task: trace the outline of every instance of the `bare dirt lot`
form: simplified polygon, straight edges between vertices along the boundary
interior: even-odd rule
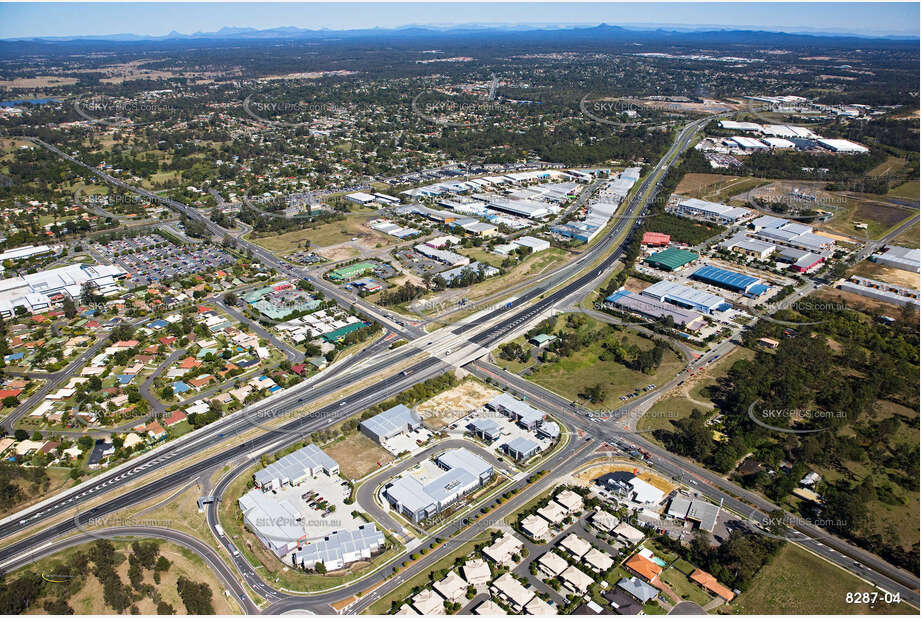
[[[889,303],[874,299],[862,296],[858,294],[836,289],[823,289],[816,293],[816,297],[821,299],[843,304],[847,307],[869,312],[878,309],[884,313],[889,313],[901,311],[901,306],[893,303]]]
[[[430,429],[437,430],[468,414],[474,409],[482,407],[489,401],[501,393],[475,380],[467,380],[453,388],[438,395],[419,405],[416,409],[422,417],[425,423]]]
[[[345,439],[328,446],[324,446],[323,450],[339,464],[341,476],[348,479],[356,479],[361,478],[379,467],[388,464],[394,457],[368,437],[358,431],[349,434]]]
[[[615,472],[638,472],[636,476],[664,492],[669,493],[675,489],[676,485],[667,480],[662,477],[652,473],[630,462],[619,463],[612,462],[612,463],[593,466],[578,474],[577,478],[589,482],[602,476]]]
[[[628,291],[636,293],[642,292],[644,290],[648,287],[652,285],[651,283],[643,280],[632,277],[628,277],[625,282],[624,286]]]
[[[921,289],[921,274],[888,267],[869,261],[863,261],[856,266],[852,272],[860,276],[864,276],[896,285],[917,289]]]

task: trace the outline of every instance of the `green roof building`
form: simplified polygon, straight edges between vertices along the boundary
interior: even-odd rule
[[[335,281],[349,281],[364,274],[369,271],[375,270],[378,266],[375,262],[360,262],[355,264],[347,265],[329,272],[328,279]]]
[[[339,341],[347,335],[356,330],[369,326],[369,323],[365,322],[356,322],[322,335],[322,339],[327,342],[332,343]]]
[[[645,263],[656,268],[668,271],[673,271],[695,261],[700,258],[699,254],[685,249],[669,248],[654,254],[648,257],[644,260]]]

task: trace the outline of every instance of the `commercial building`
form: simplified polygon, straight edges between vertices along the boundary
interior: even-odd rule
[[[670,242],[670,235],[656,232],[644,232],[641,243],[646,246],[661,247],[667,247]]]
[[[81,296],[84,285],[88,284],[94,287],[96,294],[107,296],[122,290],[117,282],[127,274],[121,267],[113,265],[71,265],[0,280],[0,317],[12,317],[19,306],[28,313],[36,313],[49,309],[53,303],[60,302],[66,296],[77,299]]]
[[[887,245],[885,252],[871,256],[870,260],[885,266],[917,273],[921,270],[921,250],[891,245]]]
[[[644,262],[652,267],[671,272],[678,269],[699,259],[700,255],[692,251],[675,248],[669,248],[651,255],[645,258]]]
[[[339,466],[333,459],[314,444],[309,444],[303,448],[287,455],[259,470],[254,473],[255,484],[264,491],[277,489],[285,485],[296,486],[321,472],[330,475],[338,474]]]
[[[505,415],[514,420],[522,427],[529,430],[533,430],[543,421],[545,414],[526,403],[517,399],[506,393],[502,393],[486,404],[487,408]]]
[[[841,290],[852,292],[870,298],[901,305],[911,304],[919,305],[919,292],[915,289],[898,286],[881,281],[852,275],[849,280],[842,281],[838,286]]]
[[[827,250],[835,245],[834,239],[813,233],[813,227],[772,216],[765,215],[753,220],[750,225],[754,230],[756,238],[772,243],[817,253]]]
[[[307,537],[300,523],[302,516],[296,507],[287,500],[270,496],[257,487],[242,495],[238,500],[238,505],[243,515],[244,524],[257,536],[263,544],[277,556],[281,557],[296,549],[301,541]]]
[[[537,253],[549,249],[551,245],[548,241],[530,236],[522,236],[513,240],[512,244],[521,247],[529,247],[532,251],[532,253]]]
[[[466,448],[459,448],[446,451],[433,460],[445,472],[425,484],[410,474],[404,474],[386,485],[384,496],[397,511],[416,523],[433,516],[488,481],[494,475],[492,466]]]
[[[372,439],[380,443],[387,439],[403,433],[421,428],[422,424],[421,418],[409,408],[402,404],[398,405],[361,422],[359,426],[360,430]]]
[[[790,270],[797,272],[805,272],[818,265],[824,262],[825,258],[821,255],[807,251],[791,248],[787,248],[778,253],[777,258],[778,261],[790,264]]]
[[[536,454],[540,451],[540,446],[535,442],[521,436],[518,436],[509,441],[504,447],[507,453],[514,459],[520,462],[526,461]]]
[[[355,530],[338,530],[320,540],[310,542],[301,546],[294,556],[294,562],[303,568],[312,569],[321,562],[327,571],[340,569],[348,564],[361,560],[368,560],[375,554],[383,550],[386,544],[385,535],[373,524],[368,523],[360,526]]]
[[[348,281],[360,277],[369,271],[373,271],[379,266],[373,262],[364,261],[344,266],[331,271],[327,275],[330,280],[337,281]]]
[[[666,512],[666,516],[678,519],[696,522],[702,530],[712,533],[716,526],[720,510],[719,506],[701,499],[691,498],[678,494],[673,497]]]
[[[763,260],[775,252],[777,248],[774,244],[762,241],[744,238],[732,244],[731,250],[735,252],[740,253]]]
[[[494,420],[490,419],[477,418],[467,425],[468,429],[477,437],[489,443],[501,438],[502,434],[500,427]]]
[[[414,246],[414,250],[424,256],[437,261],[453,266],[462,266],[470,263],[470,258],[451,251],[433,248],[425,244],[418,244]]]
[[[711,202],[694,198],[679,200],[675,210],[677,214],[690,218],[718,223],[725,225],[736,223],[751,215],[753,211],[745,208],[731,207],[724,204]]]
[[[854,154],[863,154],[869,152],[868,148],[860,144],[843,139],[836,139],[822,138],[817,140],[818,144],[827,149],[837,153]]]
[[[469,233],[474,235],[487,237],[496,235],[498,232],[497,226],[488,223],[477,221],[463,224],[460,227]]]
[[[368,205],[378,200],[374,195],[372,195],[362,192],[357,192],[355,193],[347,194],[345,199],[350,202],[362,205]]]
[[[746,295],[760,295],[766,288],[758,278],[709,265],[704,265],[689,276],[693,279],[711,285]]]
[[[701,314],[695,311],[678,307],[673,304],[666,303],[621,289],[607,297],[604,301],[616,308],[636,313],[654,320],[664,319],[670,317],[676,325],[683,327],[691,331],[696,331],[703,327],[706,322]]]
[[[478,273],[480,277],[487,278],[498,275],[500,273],[499,269],[488,264],[474,261],[462,266],[457,267],[437,273],[434,277],[440,277],[446,284],[450,284],[456,278],[467,273]]]
[[[675,282],[663,280],[643,290],[641,296],[687,309],[691,309],[706,314],[721,310],[728,305],[722,297]]]
[[[550,231],[559,235],[586,243],[590,242],[593,239],[602,231],[604,225],[596,225],[583,221],[575,221],[560,225],[554,225],[550,227]]]
[[[551,212],[547,205],[537,201],[527,200],[493,199],[486,203],[487,208],[495,211],[523,217],[530,219],[541,219],[549,216]]]
[[[0,253],[0,261],[25,259],[33,257],[52,253],[53,249],[47,245],[42,245],[36,246],[30,245],[26,245],[12,249]]]

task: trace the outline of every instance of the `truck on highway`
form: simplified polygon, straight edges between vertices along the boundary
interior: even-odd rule
[[[225,533],[223,528],[220,524],[216,524],[215,526],[215,530],[217,533],[219,537],[224,537]]]

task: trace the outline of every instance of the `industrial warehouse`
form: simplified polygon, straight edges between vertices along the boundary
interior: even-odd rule
[[[728,303],[722,297],[675,282],[665,280],[654,284],[642,291],[641,296],[652,298],[663,303],[667,303],[706,314],[711,314],[729,307]]]
[[[670,248],[650,255],[643,261],[647,264],[658,269],[671,272],[696,261],[700,258],[700,255],[692,251],[675,248]]]
[[[656,320],[671,318],[675,324],[693,332],[698,330],[705,325],[705,321],[700,313],[687,309],[636,294],[624,289],[621,289],[605,298],[605,302],[610,304],[615,308],[637,313],[651,319]]]
[[[742,294],[751,298],[757,298],[764,294],[770,287],[766,284],[762,283],[760,279],[747,275],[709,265],[705,265],[693,272],[690,276],[694,280]]]
[[[274,555],[282,559],[293,551],[305,548],[305,543],[318,539],[315,548],[328,568],[339,568],[344,564],[366,558],[384,543],[371,532],[378,532],[346,504],[352,490],[339,475],[339,464],[314,444],[310,444],[256,471],[253,476],[255,487],[242,495],[238,501],[244,524]],[[318,560],[311,561],[309,555],[299,561],[310,567]],[[342,541],[353,539],[351,545]]]
[[[430,460],[425,460],[412,470],[393,480],[385,486],[383,494],[392,507],[414,523],[418,523],[439,513],[489,481],[494,472],[493,466],[466,448],[456,448],[444,452]]]
[[[739,207],[732,207],[719,203],[710,202],[694,198],[680,200],[674,210],[675,214],[693,219],[718,223],[725,225],[735,224],[753,215],[755,211]]]

